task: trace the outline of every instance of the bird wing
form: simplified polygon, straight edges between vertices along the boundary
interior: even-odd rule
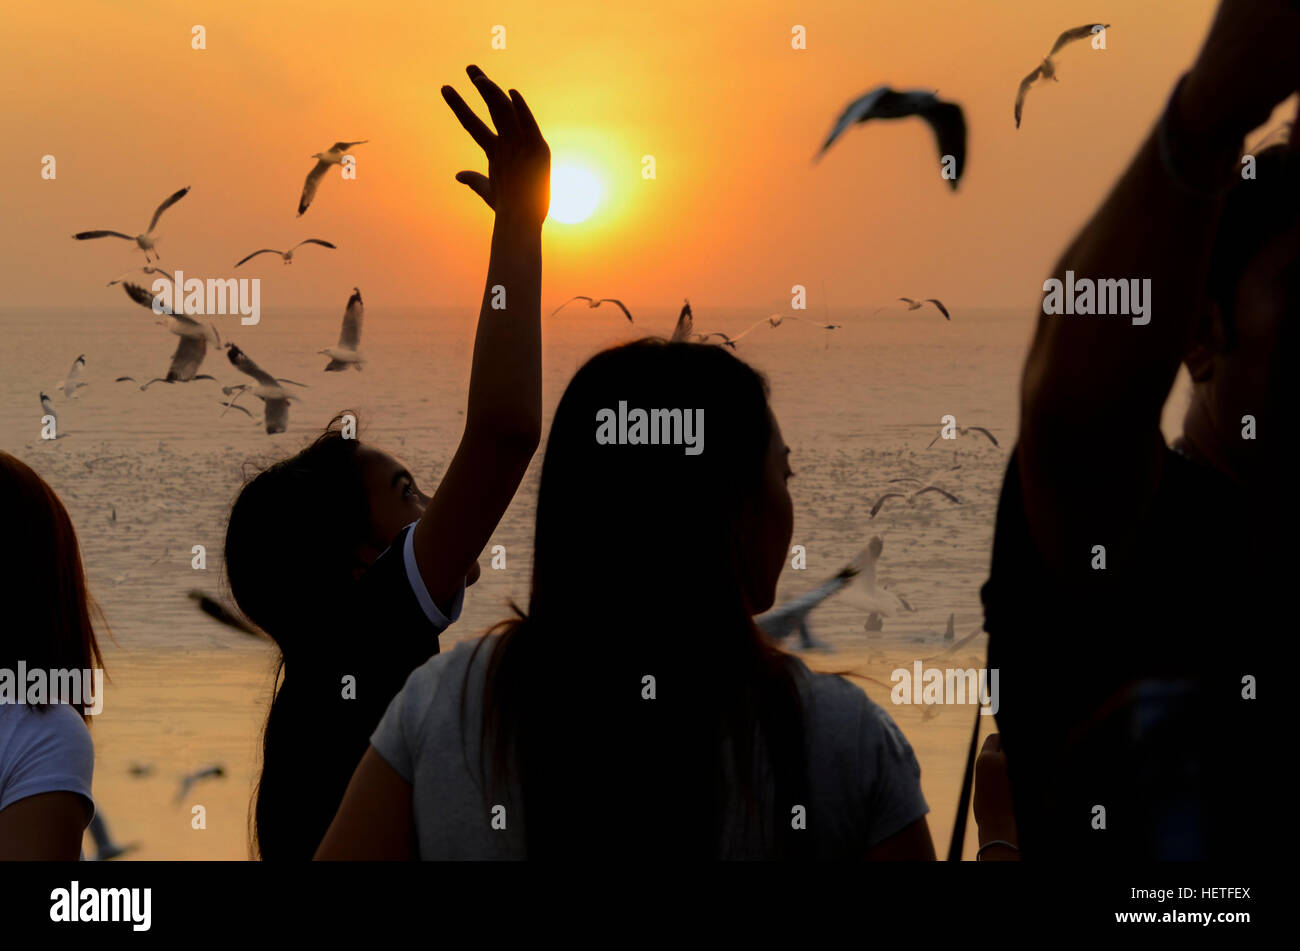
[[[209,596],[200,590],[195,589],[190,591],[188,596],[197,602],[198,606],[202,611],[221,623],[253,636],[261,637],[260,632],[245,622],[232,611],[215,599]]]
[[[155,293],[139,285],[129,282],[122,282],[123,289],[129,298],[152,312],[154,308]],[[181,313],[171,313],[164,306],[159,312],[169,315],[182,322],[188,321],[193,323],[192,319]]]
[[[956,104],[934,100],[934,104],[923,109],[920,114],[933,129],[941,159],[947,156],[952,156],[954,160],[953,177],[947,181],[952,189],[956,189],[964,170],[967,140],[967,128],[963,110]]]
[[[239,348],[231,344],[227,351],[228,360],[239,370],[255,379],[258,383],[272,387],[278,386],[275,378],[262,369],[256,364]]]
[[[1057,39],[1048,55],[1049,58],[1053,56],[1066,45],[1076,40],[1090,36],[1097,27],[1108,28],[1110,24],[1087,24],[1064,31]]]
[[[99,238],[107,236],[112,236],[122,238],[128,240],[135,240],[134,236],[111,230],[95,230],[77,233],[72,236],[77,240],[83,240]]]
[[[910,298],[904,297],[900,297],[898,300],[906,303],[910,305],[914,305],[918,302]]]
[[[249,260],[263,253],[273,253],[282,255],[282,252],[274,249],[262,249],[252,253],[239,261],[234,267],[238,267],[245,263]]]
[[[968,426],[967,430],[981,433],[986,436],[995,447],[999,445],[997,440],[990,431],[983,427],[975,426]]]
[[[314,198],[319,184],[329,167],[328,162],[318,160],[317,164],[311,169],[306,177],[300,199],[298,213],[299,217],[305,212]]]
[[[188,382],[194,377],[206,354],[207,342],[205,336],[181,336],[177,347],[172,356],[167,376],[168,381]]]
[[[838,137],[854,123],[863,122],[872,117],[873,112],[884,96],[892,92],[888,86],[879,86],[869,91],[847,105],[841,113],[821,147],[817,157],[825,153]]]
[[[315,244],[332,249],[336,249],[336,246],[329,242],[319,239],[306,239],[298,243],[292,250],[305,244]]]
[[[883,495],[876,500],[870,511],[870,517],[875,517],[883,505],[885,501],[891,498],[907,498],[903,493],[891,492]]]
[[[121,382],[125,381],[136,382],[133,377],[127,376],[120,376],[122,377],[115,378],[114,382]]]
[[[78,356],[71,366],[66,378],[65,385],[75,385],[76,381],[80,378],[82,368],[85,366],[84,354]]]
[[[50,401],[49,396],[41,392],[40,397],[41,404],[43,409],[47,415],[54,417],[57,423],[57,416]]]
[[[949,312],[943,304],[937,299],[926,299],[927,302],[933,303],[946,319],[950,320],[950,316]]]
[[[235,401],[227,402],[222,401],[221,405],[239,410],[251,418],[253,418],[251,412],[243,406],[238,404]]]
[[[165,211],[184,197],[191,188],[188,186],[175,192],[162,202],[155,211],[152,217],[149,227],[146,232],[146,235],[152,233],[158,222],[161,216]]]
[[[332,146],[330,151],[345,152],[356,145],[365,144],[369,140],[360,140],[352,142],[337,142]]]
[[[584,300],[590,303],[594,299],[589,296],[581,295],[577,295],[568,300],[554,311],[552,312],[552,316],[575,301],[580,300]]]
[[[339,347],[354,351],[358,350],[364,313],[364,307],[359,289],[354,289],[353,294],[349,297],[343,318],[341,332],[338,343]]]
[[[923,494],[929,492],[938,492],[954,503],[960,504],[960,500],[949,492],[937,486],[930,485],[922,488],[915,492],[911,498],[914,499]]]
[[[745,330],[733,338],[729,338],[728,342],[733,343],[738,341],[759,327],[770,324],[770,318],[765,318],[756,322]]]
[[[1032,84],[1041,76],[1042,70],[1041,65],[1029,74],[1021,81],[1016,98],[1014,112],[1016,127],[1020,127],[1022,111],[1025,98]]]
[[[841,590],[851,580],[852,575],[834,577],[805,594],[784,603],[769,611],[756,621],[760,627],[773,633],[770,628],[783,627],[786,623],[806,615],[831,596]]]
[[[269,435],[286,431],[289,413],[289,399],[271,399],[265,401],[265,418],[266,430]]]
[[[602,298],[599,302],[611,302],[616,304],[623,312],[626,316],[629,322],[633,322],[632,316],[621,300],[609,298]]]
[[[693,331],[693,313],[687,300],[681,310],[671,338],[671,342],[679,342],[689,340]]]

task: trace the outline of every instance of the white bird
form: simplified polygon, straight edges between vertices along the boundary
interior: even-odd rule
[[[915,611],[902,597],[882,586],[877,587],[876,566],[883,549],[883,542],[880,536],[873,536],[868,545],[855,558],[852,564],[858,570],[844,593],[851,601],[867,608],[873,615],[888,616],[904,611]]]
[[[124,282],[122,287],[129,298],[155,315],[155,322],[166,327],[172,333],[182,337],[201,337],[216,348],[221,346],[219,334],[211,323],[203,323],[181,312],[170,311],[161,307],[156,311],[154,307],[155,296],[151,291],[130,282]]]
[[[928,485],[908,495],[901,492],[888,492],[879,497],[874,503],[870,511],[870,517],[874,518],[886,501],[892,498],[904,498],[911,506],[919,496],[928,492],[937,492],[957,504],[961,504],[959,499],[939,486]]]
[[[829,649],[826,645],[813,639],[808,624],[808,615],[823,602],[849,584],[859,570],[856,562],[852,562],[834,577],[804,595],[779,605],[755,620],[756,625],[774,639],[780,642],[795,632],[799,635],[801,649]]]
[[[983,427],[977,426],[957,426],[956,431],[958,436],[963,437],[972,432],[979,433],[987,437],[993,446],[997,447],[999,443],[990,431]],[[928,448],[932,447],[942,436],[942,428],[939,434],[935,436],[927,447]]]
[[[198,374],[197,371],[207,353],[207,339],[203,336],[181,336],[165,377],[154,377],[138,387],[143,391],[153,384],[159,382],[169,383],[186,382],[203,379],[215,381],[216,377],[206,374]],[[132,376],[122,376],[115,379],[115,382],[131,381],[136,382]],[[212,328],[213,333],[217,332]]]
[[[589,308],[593,309],[597,308],[603,303],[608,302],[616,304],[623,312],[626,316],[630,323],[634,322],[631,314],[621,300],[610,298],[605,298],[595,299],[589,296],[583,295],[578,295],[565,302],[552,313],[553,316],[573,302],[578,300],[582,300],[586,301]]]
[[[325,371],[341,371],[351,366],[361,371],[363,360],[359,352],[359,344],[364,313],[364,308],[359,288],[354,287],[353,293],[348,300],[342,322],[340,337],[336,347],[323,349],[317,352],[331,357],[330,363],[325,367]]]
[[[1020,128],[1024,100],[1031,86],[1039,79],[1057,81],[1055,63],[1053,59],[1057,52],[1069,43],[1109,28],[1110,24],[1087,24],[1063,32],[1057,39],[1051,50],[1038,67],[1021,81],[1017,94],[1014,112],[1016,127]]]
[[[220,765],[214,765],[182,777],[177,795],[175,799],[176,804],[181,803],[194,785],[203,779],[225,777],[225,769]]]
[[[52,418],[55,425],[56,434],[58,430],[58,420],[49,396],[41,391],[40,398],[43,414]]]
[[[64,380],[53,385],[64,392],[66,398],[77,398],[76,391],[80,388],[89,385],[79,379],[86,362],[83,354],[76,358]]]
[[[301,195],[297,214],[301,217],[313,200],[320,182],[331,165],[341,165],[347,151],[359,144],[365,144],[369,140],[360,140],[352,142],[337,142],[327,151],[314,154],[310,156],[319,160],[307,175]]]
[[[321,239],[304,239],[285,252],[274,249],[261,249],[248,255],[236,263],[235,267],[239,267],[251,259],[263,253],[271,253],[280,255],[285,265],[292,264],[294,251],[299,247],[306,244],[315,244],[331,249],[336,249],[335,245]]]
[[[125,272],[109,282],[106,286],[112,286],[120,282],[129,275],[137,273],[151,274],[163,277],[170,277],[167,271],[148,265]]]
[[[186,186],[171,195],[159,205],[154,213],[147,231],[142,234],[132,236],[121,232],[109,230],[97,230],[81,232],[73,235],[75,240],[85,240],[111,236],[134,241],[144,253],[148,263],[151,252],[156,260],[159,256],[155,246],[158,238],[153,237],[153,233],[163,212],[184,197],[191,188]]]
[[[232,365],[255,380],[255,385],[242,384],[234,387],[223,387],[223,392],[229,394],[234,393],[228,408],[234,407],[237,399],[247,391],[265,401],[265,426],[268,434],[284,432],[287,427],[290,400],[298,399],[284,390],[280,383],[288,383],[298,386],[306,386],[294,381],[275,377],[260,368],[234,344],[226,344],[228,359]]]
[[[949,155],[953,158],[952,177],[948,179],[949,186],[955,190],[964,169],[967,132],[963,111],[959,105],[939,100],[933,92],[922,90],[897,92],[885,84],[871,90],[849,104],[841,113],[814,160],[819,159],[851,125],[875,119],[897,119],[915,116],[923,118],[931,127],[935,135],[941,160]]]

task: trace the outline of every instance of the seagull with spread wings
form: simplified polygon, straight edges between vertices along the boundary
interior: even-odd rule
[[[960,500],[943,488],[933,485],[928,485],[909,494],[901,492],[888,492],[882,495],[874,502],[870,512],[870,517],[874,518],[887,500],[894,498],[901,498],[906,500],[910,506],[918,497],[928,492],[937,492],[956,504],[960,504]]]
[[[820,158],[850,126],[874,120],[899,119],[918,116],[929,124],[935,135],[941,160],[951,155],[953,161],[952,177],[947,179],[951,189],[956,189],[964,169],[966,150],[967,129],[963,111],[959,105],[939,100],[934,92],[919,90],[900,92],[883,85],[871,90],[850,103],[840,114],[818,153],[815,160]]]
[[[324,369],[326,371],[342,371],[350,366],[361,371],[363,360],[359,352],[359,343],[364,313],[364,308],[359,288],[354,287],[352,295],[348,299],[343,318],[340,336],[336,347],[323,349],[318,352],[330,357],[330,361]]]
[[[72,235],[75,240],[86,240],[112,236],[135,242],[145,254],[147,263],[150,259],[150,255],[157,259],[156,243],[159,239],[153,236],[153,232],[157,225],[162,214],[187,194],[191,187],[187,186],[175,192],[162,202],[155,211],[146,232],[134,236],[111,230],[95,230],[82,232]]]
[[[956,431],[958,437],[963,437],[971,433],[978,433],[984,435],[996,447],[1000,445],[991,432],[986,428],[978,426],[957,426]],[[943,436],[941,428],[939,435],[938,433],[927,447],[928,449]]]
[[[221,347],[219,334],[211,323],[205,324],[181,312],[170,312],[162,307],[155,308],[155,296],[151,291],[130,282],[124,282],[122,286],[130,299],[154,313],[158,324],[166,326],[170,332],[182,337],[201,337],[214,346]]]
[[[321,181],[331,165],[342,165],[346,153],[356,145],[365,144],[369,140],[360,140],[351,142],[337,142],[326,152],[315,153],[311,157],[317,159],[317,164],[308,172],[301,195],[297,215],[301,216],[307,210],[315,195]]]
[[[248,255],[236,263],[235,267],[239,267],[251,259],[263,253],[271,253],[280,255],[285,265],[292,264],[294,252],[297,248],[307,244],[315,244],[331,249],[336,249],[335,245],[322,239],[310,238],[299,242],[287,251],[280,251],[276,249],[261,249]]]
[[[55,383],[54,387],[63,391],[66,398],[77,398],[76,391],[80,388],[89,385],[80,379],[81,373],[86,363],[84,354],[78,356],[71,366],[64,380]]]
[[[595,299],[589,296],[583,295],[577,295],[567,301],[554,311],[552,312],[552,316],[575,301],[582,300],[587,302],[587,306],[591,309],[597,308],[603,303],[608,302],[616,304],[623,312],[626,316],[629,322],[633,322],[633,317],[620,299],[606,298]]]
[[[262,399],[265,405],[265,427],[268,434],[283,432],[287,429],[290,401],[298,398],[285,391],[281,383],[288,383],[298,386],[306,386],[291,380],[275,377],[263,370],[232,342],[226,345],[228,359],[232,365],[255,380],[255,385],[244,384],[222,389],[228,394],[234,394],[227,408],[235,407],[237,399],[248,391]]]
[[[1060,82],[1056,75],[1056,66],[1053,58],[1063,47],[1072,42],[1089,36],[1109,28],[1110,24],[1087,24],[1064,31],[1057,39],[1051,50],[1038,67],[1021,81],[1017,94],[1014,111],[1016,127],[1020,127],[1024,101],[1029,90],[1039,80],[1050,80]]]

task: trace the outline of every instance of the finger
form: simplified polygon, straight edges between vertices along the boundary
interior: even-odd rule
[[[485,151],[491,157],[496,137],[483,121],[479,118],[458,93],[451,86],[443,86],[441,90],[443,97],[464,128]]]
[[[525,134],[541,138],[542,134],[536,119],[522,96],[516,89],[510,89],[509,95],[514,107],[521,129]]]
[[[490,208],[494,208],[494,204],[489,179],[480,173],[472,171],[460,171],[455,177],[457,181],[467,186],[482,198]]]
[[[467,72],[488,107],[494,124],[499,134],[508,134],[518,132],[519,126],[512,104],[506,94],[476,66],[469,66]]]

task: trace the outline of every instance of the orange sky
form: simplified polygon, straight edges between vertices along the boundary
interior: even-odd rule
[[[952,306],[1035,306],[1046,269],[1124,166],[1198,47],[1213,10],[1213,0],[938,0],[612,4],[555,0],[482,4],[314,2],[116,3],[85,1],[10,9],[0,42],[5,149],[0,154],[0,272],[8,306],[112,304],[105,282],[142,259],[121,241],[73,242],[71,233],[89,228],[142,231],[159,200],[185,184],[194,190],[162,219],[162,263],[195,276],[230,276],[233,263],[250,251],[319,236],[339,244],[339,252],[306,250],[289,269],[268,257],[235,273],[263,277],[262,306],[334,304],[356,283],[372,306],[476,303],[485,269],[490,211],[451,176],[461,168],[486,168],[481,154],[441,102],[438,85],[449,81],[475,102],[462,68],[472,61],[528,97],[558,160],[589,164],[605,180],[606,204],[583,225],[546,225],[544,305],[581,293],[622,296],[633,308],[679,301],[788,309],[791,284],[808,285],[812,310],[823,283],[832,307],[870,307],[903,294],[942,297]],[[939,181],[931,133],[919,120],[855,128],[815,168],[809,160],[843,104],[886,80],[898,87],[931,87],[964,106],[971,129],[966,179],[955,196]],[[1080,44],[1060,54],[1059,84],[1031,93],[1019,133],[1011,120],[1015,89],[1062,29],[1101,19],[1112,24],[1105,53]],[[333,169],[306,216],[295,219],[296,202],[312,153],[349,138],[372,140],[356,149],[358,180],[344,183]],[[58,180],[42,181],[39,161],[47,152],[57,158]],[[791,25],[807,27],[808,50],[790,49]],[[206,26],[207,50],[190,49],[192,25]],[[506,51],[489,48],[494,24],[506,26]],[[657,179],[641,179],[643,154],[656,156]]]

